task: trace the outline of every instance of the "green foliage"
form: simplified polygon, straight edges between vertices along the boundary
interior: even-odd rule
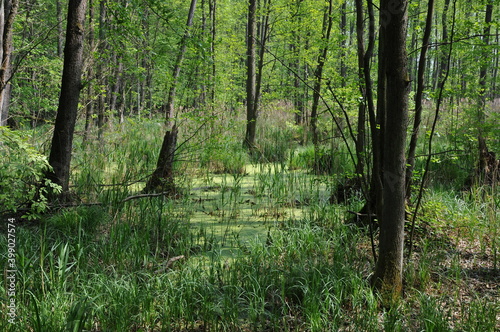
[[[201,156],[201,160],[200,166],[215,174],[220,174],[224,173],[233,174],[245,174],[246,170],[245,166],[248,164],[249,160],[247,151],[243,148],[239,142],[232,142],[228,140],[217,141],[213,140],[205,148]]]
[[[18,131],[13,131],[5,127],[0,127],[0,155],[2,156],[3,166],[0,170],[0,212],[6,212],[8,211],[15,212],[21,207],[28,207],[30,211],[24,216],[29,219],[36,218],[48,208],[48,203],[47,198],[48,190],[52,190],[56,193],[60,192],[61,187],[44,178],[45,173],[50,169],[47,158],[35,150],[30,144],[27,137]]]

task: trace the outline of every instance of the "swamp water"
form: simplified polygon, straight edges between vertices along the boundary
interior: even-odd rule
[[[197,234],[209,239],[214,245],[203,255],[211,255],[216,254],[225,259],[232,259],[243,253],[246,246],[253,241],[266,242],[271,231],[280,226],[298,224],[302,220],[311,216],[314,212],[310,210],[311,205],[327,204],[330,193],[331,179],[308,174],[303,171],[290,171],[271,164],[248,165],[244,174],[210,174],[193,180],[191,184],[190,197],[190,225],[193,234]]]

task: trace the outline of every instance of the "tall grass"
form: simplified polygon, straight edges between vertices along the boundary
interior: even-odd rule
[[[122,201],[126,197],[139,191],[146,176],[155,166],[162,130],[154,121],[131,121],[123,130],[107,134],[104,145],[91,141],[76,144],[72,184],[82,202],[98,202],[102,204],[63,209],[37,222],[19,224],[17,233],[16,262],[18,270],[16,288],[17,317],[15,324],[8,324],[5,307],[5,283],[0,284],[1,303],[0,330],[11,331],[362,331],[497,331],[500,304],[494,290],[487,294],[464,283],[463,279],[472,275],[477,267],[464,265],[464,256],[470,248],[461,247],[462,239],[477,240],[481,251],[496,262],[498,242],[498,193],[486,192],[460,195],[443,188],[427,192],[420,222],[422,231],[415,257],[405,265],[405,297],[392,308],[382,308],[368,283],[373,263],[368,238],[364,231],[344,223],[348,210],[359,210],[363,203],[357,195],[342,205],[331,205],[328,199],[338,179],[348,175],[353,166],[340,148],[333,152],[332,169],[336,176],[312,174],[308,146],[299,153],[292,138],[296,135],[284,120],[279,129],[272,123],[261,128],[262,154],[258,159],[249,159],[234,138],[223,140],[196,140],[181,147],[192,152],[192,158],[177,160],[178,178],[186,194],[178,200],[153,197]],[[4,231],[0,236],[0,265],[6,267],[7,241]],[[479,283],[490,279],[484,275],[472,280]],[[496,273],[498,267],[492,263],[487,272]]]

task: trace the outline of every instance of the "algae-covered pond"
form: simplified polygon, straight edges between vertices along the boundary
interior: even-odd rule
[[[248,241],[266,241],[271,230],[282,223],[292,224],[315,212],[310,207],[313,202],[315,206],[327,203],[330,195],[331,179],[324,176],[315,176],[302,171],[287,170],[272,164],[260,164],[256,165],[247,165],[243,174],[207,174],[192,181],[190,192],[190,225],[194,233],[201,232],[218,244],[217,252],[223,256],[231,256],[239,254]]]

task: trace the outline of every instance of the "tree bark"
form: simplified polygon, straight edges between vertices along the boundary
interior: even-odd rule
[[[405,158],[406,134],[408,115],[408,96],[410,84],[407,71],[406,37],[407,15],[408,0],[381,0],[381,29],[385,36],[380,45],[381,50],[385,56],[387,64],[380,73],[379,81],[386,81],[385,127],[386,133],[383,142],[384,155],[383,162],[383,203],[380,221],[379,255],[372,278],[372,285],[381,292],[384,300],[390,303],[402,295],[403,255],[405,204],[405,170],[406,162]],[[390,19],[382,16],[390,14]]]
[[[372,114],[374,114],[373,90],[371,77],[370,74],[371,70],[370,66],[372,57],[375,37],[373,7],[371,0],[368,0],[368,19],[369,24],[368,37],[368,46],[365,51],[364,32],[363,0],[356,0],[355,4],[356,8],[356,29],[357,47],[358,69],[358,77],[360,81],[359,89],[363,99],[358,106],[358,123],[357,128],[356,151],[357,161],[355,171],[358,176],[364,175],[365,163],[364,156],[366,141],[365,137],[366,133],[366,108]]]
[[[442,78],[444,75],[444,73],[448,71],[448,64],[447,55],[445,50],[440,50],[439,48],[438,53],[438,68],[437,73],[435,79],[435,83],[434,85],[436,89],[440,89],[439,82],[443,82]],[[441,19],[442,27],[442,41],[447,43],[448,39],[447,14],[449,8],[450,0],[445,0],[442,16],[442,21]]]
[[[83,141],[86,142],[89,138],[92,121],[92,116],[94,112],[94,100],[93,102],[94,94],[94,59],[93,54],[95,47],[95,36],[94,21],[95,9],[92,0],[88,0],[89,2],[88,40],[90,65],[88,66],[87,73],[87,81],[88,81],[86,89],[87,91],[87,98],[85,110],[85,123]]]
[[[156,168],[146,185],[143,192],[155,192],[160,191],[175,194],[174,169],[175,154],[177,147],[177,141],[178,129],[176,124],[174,107],[175,103],[176,89],[181,70],[182,64],[187,46],[187,41],[190,36],[190,27],[192,26],[197,0],[191,0],[185,32],[180,42],[179,51],[173,71],[173,81],[169,90],[166,108],[166,120],[167,128],[162,145]]]
[[[61,0],[56,0],[56,6],[57,26],[57,55],[60,57],[64,56],[63,55],[64,40],[63,29],[63,20],[62,7]]]
[[[327,56],[328,53],[330,37],[333,23],[333,0],[328,1],[328,8],[324,15],[322,29],[322,41],[323,45],[320,49],[320,54],[318,55],[317,64],[314,74],[313,97],[310,122],[312,136],[312,140],[315,150],[315,167],[319,167],[318,162],[318,153],[319,135],[317,127],[319,102],[321,94],[321,88],[323,75],[323,71]]]
[[[66,42],[64,52],[64,64],[62,76],[61,89],[57,114],[49,159],[52,171],[48,172],[47,177],[55,183],[61,185],[64,195],[69,194],[69,188],[70,166],[74,129],[77,115],[79,98],[81,87],[81,77],[83,61],[84,25],[86,12],[87,0],[69,0],[68,9],[66,37]]]
[[[12,73],[12,55],[13,47],[12,43],[13,27],[14,20],[18,10],[19,4],[19,0],[0,0],[0,45],[1,49],[0,58],[0,125],[4,127],[7,123],[10,100],[10,94],[11,88],[10,81]]]
[[[494,174],[491,164],[496,162],[496,157],[489,152],[487,145],[486,138],[484,135],[483,130],[486,118],[485,112],[487,99],[487,69],[488,71],[487,60],[491,56],[488,51],[484,51],[482,59],[483,62],[480,69],[479,78],[479,104],[477,113],[478,129],[478,138],[479,160],[477,174],[477,184],[483,185],[497,180],[493,178]],[[485,48],[489,45],[489,37],[491,29],[493,6],[493,0],[489,0],[486,6],[485,19],[485,25],[483,35],[483,44]]]
[[[243,146],[251,151],[255,148],[256,126],[257,117],[255,104],[256,98],[256,29],[256,22],[257,0],[249,0],[246,43],[247,43],[246,65],[247,69],[246,88],[246,109],[247,117],[245,138],[243,142]]]

